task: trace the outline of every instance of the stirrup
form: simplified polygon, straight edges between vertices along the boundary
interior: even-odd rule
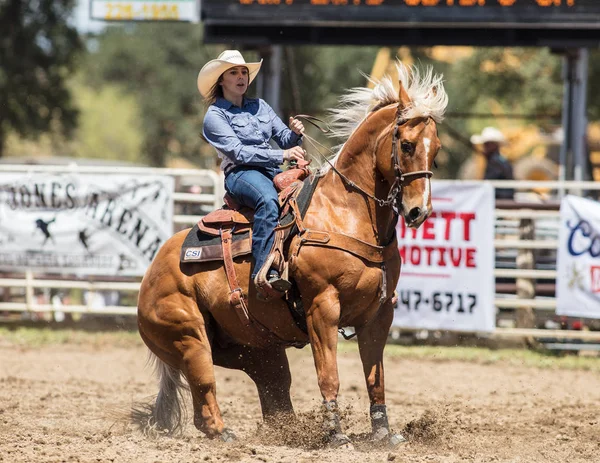
[[[283,278],[278,274],[267,279],[263,277],[260,272],[255,278],[254,281],[257,292],[257,297],[259,300],[266,301],[283,297],[287,291],[291,288],[291,283]],[[272,271],[270,268],[269,273]]]
[[[268,283],[270,284],[272,288],[280,292],[284,293],[291,289],[292,285],[291,282],[283,278],[278,274],[272,276],[268,279]]]
[[[266,302],[271,301],[277,299],[283,298],[286,293],[284,291],[280,291],[276,289],[268,284],[261,286],[255,284],[256,292],[256,298],[260,301]]]

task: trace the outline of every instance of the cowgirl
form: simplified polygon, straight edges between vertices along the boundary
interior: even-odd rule
[[[246,63],[240,52],[236,50],[228,50],[204,65],[198,76],[197,83],[199,91],[209,106],[204,119],[203,136],[217,150],[225,176],[225,190],[241,205],[254,209],[255,213],[252,234],[252,252],[255,262],[251,277],[253,281],[264,263],[273,244],[274,232],[279,216],[279,205],[277,192],[273,183],[274,176],[281,171],[278,167],[285,161],[304,159],[304,152],[300,146],[304,129],[303,125],[299,120],[290,118],[290,129],[286,127],[270,106],[263,99],[252,99],[245,96],[249,85],[257,75],[262,63]],[[276,291],[285,292],[292,285],[280,276],[276,270],[270,269],[268,281]],[[281,149],[273,149],[269,142],[272,138]]]

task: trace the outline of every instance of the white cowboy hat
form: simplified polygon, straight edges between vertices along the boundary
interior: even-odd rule
[[[482,144],[488,142],[493,142],[497,143],[502,144],[506,142],[506,138],[501,131],[493,127],[485,127],[480,135],[476,134],[471,137],[470,140],[472,144]]]
[[[228,69],[238,66],[244,66],[248,68],[249,72],[249,84],[253,81],[261,67],[262,61],[253,63],[246,63],[240,52],[236,50],[226,50],[220,54],[217,58],[206,63],[198,74],[197,83],[198,89],[202,96],[207,97],[213,87],[217,82],[220,76]]]

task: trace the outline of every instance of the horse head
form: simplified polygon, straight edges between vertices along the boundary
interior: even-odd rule
[[[376,201],[380,207],[390,206],[403,215],[408,226],[416,228],[422,224],[431,213],[431,193],[430,180],[433,163],[441,144],[437,134],[437,125],[443,118],[448,101],[441,75],[435,75],[430,67],[423,73],[414,67],[408,67],[397,61],[398,86],[387,76],[375,83],[374,89],[357,88],[342,96],[340,108],[332,110],[332,132],[335,137],[347,139],[335,158],[335,171],[344,178],[347,185]],[[328,165],[322,171],[323,175],[331,169]]]
[[[418,228],[432,212],[430,179],[433,174],[431,170],[436,156],[441,146],[437,131],[437,123],[441,121],[448,101],[443,85],[441,76],[435,76],[430,69],[422,76],[416,68],[411,70],[398,62],[397,67],[399,76],[397,102],[380,109],[380,119],[388,125],[381,133],[376,144],[376,168],[389,187],[388,199],[394,198],[398,212],[402,214],[408,227]]]

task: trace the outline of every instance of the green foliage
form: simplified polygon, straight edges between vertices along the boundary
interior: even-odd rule
[[[348,88],[366,85],[366,79],[363,74],[367,74],[371,71],[378,47],[313,47],[286,47],[284,53],[284,61],[282,81],[282,110],[285,115],[303,113],[321,115],[328,108],[334,107],[337,103],[338,97]]]
[[[110,26],[88,42],[88,52],[78,62],[74,59],[81,47],[77,32],[68,22],[76,0],[41,0],[34,2],[4,0],[0,4],[0,156],[7,145],[6,154],[44,153],[55,155],[135,161],[163,167],[171,157],[182,157],[201,167],[214,167],[216,153],[200,137],[204,105],[196,89],[195,78],[202,65],[219,54],[226,46],[202,45],[202,26],[183,23],[140,23]],[[436,72],[444,73],[449,99],[448,113],[506,113],[560,115],[562,102],[561,57],[544,48],[474,48],[472,54],[445,61],[435,61],[430,49],[412,49],[411,54],[417,63],[433,65]],[[364,85],[378,51],[377,47],[300,46],[283,48],[281,103],[283,119],[298,112],[326,117],[325,110],[335,105],[339,96],[348,88]],[[492,118],[449,118],[439,127],[443,145],[437,175],[455,177],[459,167],[472,153],[467,137],[488,125],[520,127],[533,123],[549,131],[561,121],[551,119],[506,121]],[[591,120],[600,118],[600,93],[596,90],[600,68],[600,52],[591,50],[588,112]],[[82,80],[69,78],[75,65],[81,65]],[[247,59],[256,59],[256,52],[243,50]],[[326,143],[331,144],[309,126],[308,131]],[[35,146],[22,138],[39,138]],[[80,127],[75,131],[79,111]]]
[[[562,103],[561,62],[559,56],[551,54],[548,49],[529,49],[517,48],[511,49],[488,48],[475,50],[471,56],[458,62],[452,68],[449,76],[456,98],[453,99],[453,109],[460,111],[471,110],[481,106],[489,108],[485,103],[494,100],[501,104],[505,110],[522,112],[528,114],[555,114],[560,112]]]
[[[76,0],[40,0],[33,2],[18,0],[4,0],[0,5],[0,153],[1,156],[7,133],[13,131],[25,137],[34,137],[53,128],[68,133],[76,126],[77,111],[73,105],[65,81],[73,69],[74,59],[81,46],[78,34],[69,21]]]
[[[153,23],[108,28],[94,42],[94,50],[89,54],[85,68],[90,84],[95,88],[101,88],[108,83],[118,84],[128,94],[135,98],[140,109],[140,126],[144,135],[143,147],[144,161],[154,166],[164,166],[170,157],[183,157],[203,167],[214,165],[214,151],[210,150],[210,155],[202,158],[200,131],[202,114],[204,110],[201,98],[196,89],[196,76],[202,65],[221,51],[219,47],[202,45],[201,28],[194,24],[164,23]]]
[[[136,101],[132,95],[124,93],[121,88],[108,84],[104,86],[98,91],[87,85],[81,75],[68,81],[67,87],[77,107],[79,113],[77,129],[73,130],[71,137],[65,138],[60,129],[60,122],[58,118],[52,120],[48,131],[40,135],[35,142],[17,136],[14,132],[9,134],[6,140],[5,157],[62,157],[111,160],[115,160],[135,163],[140,161],[142,140],[140,125],[140,112]]]
[[[98,90],[84,84],[81,79],[77,79],[72,84],[74,98],[77,102],[81,112],[79,120],[79,126],[75,133],[74,146],[70,154],[74,157],[78,157],[98,159],[109,159],[134,163],[140,161],[143,138],[141,131],[141,112],[133,95],[124,93],[120,87],[108,84],[103,86]]]

